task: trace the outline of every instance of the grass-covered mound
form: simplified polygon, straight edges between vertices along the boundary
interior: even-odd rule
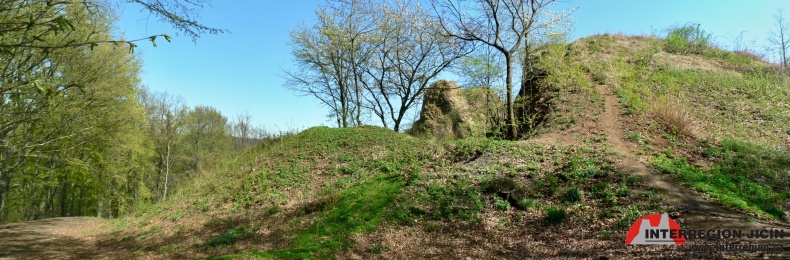
[[[309,128],[294,136],[270,141],[229,165],[227,170],[201,176],[192,188],[184,189],[171,200],[158,204],[134,217],[118,221],[117,231],[108,237],[140,253],[172,255],[209,256],[238,253],[277,258],[302,258],[327,257],[359,251],[363,254],[386,253],[393,246],[385,243],[367,244],[357,241],[362,237],[384,230],[416,228],[439,237],[446,237],[444,230],[467,227],[473,233],[492,217],[502,220],[497,224],[502,230],[545,229],[560,229],[575,225],[582,226],[589,239],[604,236],[614,243],[623,229],[644,212],[660,212],[660,196],[634,176],[617,170],[611,164],[617,157],[605,149],[603,137],[589,140],[579,147],[565,148],[483,139],[444,141],[416,138],[375,127],[333,129],[324,127]],[[419,254],[421,248],[407,249]]]

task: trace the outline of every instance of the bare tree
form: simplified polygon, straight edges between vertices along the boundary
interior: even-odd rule
[[[512,139],[518,138],[518,124],[513,106],[514,100],[513,92],[514,62],[518,59],[517,52],[522,48],[522,44],[531,37],[536,30],[550,26],[557,21],[557,17],[543,17],[542,13],[546,11],[548,7],[556,2],[556,0],[474,0],[470,1],[456,0],[430,0],[439,17],[441,25],[447,34],[465,41],[479,42],[494,48],[504,57],[506,71],[505,76],[507,113],[509,128],[509,134]]]
[[[314,97],[330,108],[339,128],[361,124],[362,96],[362,86],[360,81],[360,67],[367,59],[364,43],[368,33],[372,30],[373,26],[365,17],[367,3],[361,0],[349,0],[347,1],[334,1],[327,6],[323,6],[316,12],[318,20],[316,24],[311,27],[301,27],[291,32],[292,55],[297,68],[293,71],[286,71],[286,86],[292,90],[301,94]]]
[[[246,145],[251,145],[247,142],[252,138],[253,127],[251,123],[252,118],[248,111],[245,111],[245,113],[237,115],[235,120],[232,126],[232,134],[235,138],[239,140],[239,144],[238,149],[244,149]]]
[[[780,57],[780,61],[783,68],[789,67],[788,60],[788,51],[790,48],[790,24],[784,20],[783,15],[783,11],[780,9],[774,17],[775,26],[773,30],[769,34],[768,40],[771,46],[770,49],[779,53]]]
[[[389,126],[388,121],[392,123],[393,130],[400,131],[403,120],[410,109],[418,104],[425,90],[434,79],[454,61],[468,53],[464,51],[464,43],[453,38],[443,35],[441,26],[421,5],[402,0],[397,0],[388,4],[380,3],[370,18],[376,25],[375,37],[368,37],[369,45],[373,46],[370,53],[371,59],[367,66],[363,66],[366,70],[362,81],[369,92],[367,96],[369,107],[385,127]]]

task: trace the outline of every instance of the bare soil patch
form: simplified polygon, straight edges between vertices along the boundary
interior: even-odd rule
[[[98,218],[74,217],[66,217],[62,218],[54,218],[0,225],[0,259],[88,259],[107,258],[103,252],[96,245],[95,235],[102,231],[101,227],[106,221]]]

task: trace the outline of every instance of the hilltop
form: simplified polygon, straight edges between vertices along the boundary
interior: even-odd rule
[[[537,81],[546,92],[545,120],[536,126],[533,136],[523,141],[505,141],[483,138],[447,140],[416,137],[377,127],[338,128],[318,127],[268,140],[217,171],[203,173],[168,200],[137,211],[133,216],[111,221],[96,238],[96,248],[114,248],[119,256],[162,258],[184,257],[336,258],[425,258],[429,257],[516,258],[637,257],[688,256],[672,246],[624,246],[626,231],[639,218],[650,213],[668,213],[683,226],[698,228],[789,228],[787,212],[790,206],[790,83],[776,66],[746,52],[734,53],[711,47],[656,38],[598,34],[567,44],[541,46],[539,50],[540,67],[546,74]],[[749,258],[775,255],[761,253],[709,252],[695,257]],[[761,243],[788,244],[786,239]]]

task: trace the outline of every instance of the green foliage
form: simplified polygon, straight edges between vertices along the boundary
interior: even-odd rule
[[[675,175],[688,184],[702,192],[709,194],[725,205],[745,210],[754,211],[761,215],[771,216],[778,219],[786,219],[786,215],[781,209],[783,205],[787,205],[790,200],[790,192],[787,188],[790,181],[787,177],[790,173],[790,156],[788,152],[735,140],[722,141],[722,147],[710,146],[706,154],[721,159],[714,166],[706,170],[700,169],[682,159],[671,159],[664,156],[658,158],[653,164],[663,172]]]
[[[508,211],[511,207],[510,203],[506,200],[498,196],[494,196],[494,204],[497,209],[504,211]]]
[[[627,197],[631,195],[631,191],[626,187],[620,187],[616,192],[616,196],[619,197]]]
[[[381,254],[383,250],[385,250],[387,247],[380,244],[377,245],[369,248],[368,249],[367,251],[372,254]]]
[[[386,222],[394,222],[405,221],[409,213],[403,212],[401,208],[395,207],[403,185],[403,180],[397,176],[379,175],[368,181],[357,184],[341,192],[337,204],[329,205],[317,215],[318,219],[311,225],[302,231],[296,233],[296,237],[293,241],[293,247],[298,249],[298,256],[307,253],[312,255],[331,256],[336,250],[348,247],[350,242],[347,238],[356,233],[373,231]],[[269,251],[268,254],[286,253],[280,251]]]
[[[620,215],[615,224],[613,225],[612,230],[620,230],[628,227],[632,225],[635,221],[643,216],[642,212],[637,205],[630,205],[626,208],[620,210]]]
[[[546,216],[546,219],[549,223],[554,225],[562,223],[567,218],[567,214],[565,210],[561,208],[556,208],[551,206],[546,208],[545,212]]]
[[[7,122],[0,125],[0,143],[5,143],[0,148],[0,179],[5,180],[0,183],[0,222],[71,215],[119,216],[152,198],[152,191],[147,182],[151,177],[152,169],[147,160],[151,154],[151,146],[141,127],[144,112],[135,96],[138,90],[138,64],[133,56],[109,46],[100,46],[91,51],[77,48],[56,49],[51,52],[32,52],[20,50],[8,53],[0,53],[0,59],[8,62],[0,74],[0,95],[11,97],[0,102],[0,121]],[[65,5],[56,25],[70,34],[48,34],[38,29],[30,29],[42,34],[40,38],[41,44],[53,44],[60,41],[79,40],[92,36],[96,39],[108,39],[110,34],[109,21],[103,17],[108,10],[98,9],[91,13],[78,6]],[[10,39],[25,41],[29,35],[18,35],[14,28],[3,28],[5,36],[0,38],[0,45],[11,44]],[[15,18],[5,16],[10,12],[26,12],[31,10],[2,9],[0,16],[2,20]],[[22,78],[33,79],[34,86],[27,86]],[[36,5],[41,3],[26,2],[25,5]],[[45,66],[35,61],[51,64]]]
[[[213,260],[230,259],[246,258],[253,257],[259,259],[311,259],[313,251],[306,249],[286,249],[284,250],[272,250],[263,252],[255,251],[247,254],[235,255],[217,256],[219,257],[208,258]]]
[[[496,57],[489,52],[476,55],[471,55],[461,58],[459,61],[455,72],[463,77],[461,84],[466,88],[479,87],[486,87],[493,88],[496,82],[503,78],[504,69],[501,63],[496,60]]]
[[[602,183],[597,183],[592,187],[591,192],[593,198],[604,198],[608,196],[609,184],[604,182],[600,182]]]
[[[477,221],[478,217],[477,213],[481,211],[483,207],[482,200],[480,193],[475,187],[469,186],[469,180],[465,179],[453,185],[446,185],[430,184],[427,188],[426,192],[418,201],[425,203],[429,203],[430,206],[428,212],[434,220],[451,219],[455,218],[467,221]]]
[[[145,119],[149,112],[141,103],[140,92],[139,63],[131,52],[138,41],[154,41],[160,36],[170,42],[169,35],[156,35],[135,40],[113,39],[112,25],[114,21],[113,6],[91,1],[3,1],[0,7],[0,60],[4,60],[0,75],[0,137],[0,186],[0,222],[36,219],[49,217],[91,215],[112,218],[126,214],[137,208],[143,208],[161,197],[162,176],[158,170],[163,165],[156,162],[157,149],[162,147],[150,133]],[[180,20],[197,9],[172,10],[202,2],[179,3],[167,0],[145,5],[146,9],[161,14],[181,14]],[[192,19],[193,23],[181,28],[195,28],[201,26]],[[166,22],[177,17],[165,17]]]
[[[686,24],[686,25],[674,27],[669,29],[669,32],[665,40],[664,50],[671,53],[686,54],[694,54],[703,55],[710,47],[712,35],[701,29],[699,24],[694,25],[692,24]]]
[[[580,202],[582,198],[582,192],[577,188],[574,187],[566,189],[561,198],[561,200],[565,203],[571,203]]]
[[[530,209],[534,208],[537,209],[541,208],[542,205],[540,203],[533,200],[521,199],[523,200],[518,200],[517,203],[518,207],[522,208],[523,209]]]

